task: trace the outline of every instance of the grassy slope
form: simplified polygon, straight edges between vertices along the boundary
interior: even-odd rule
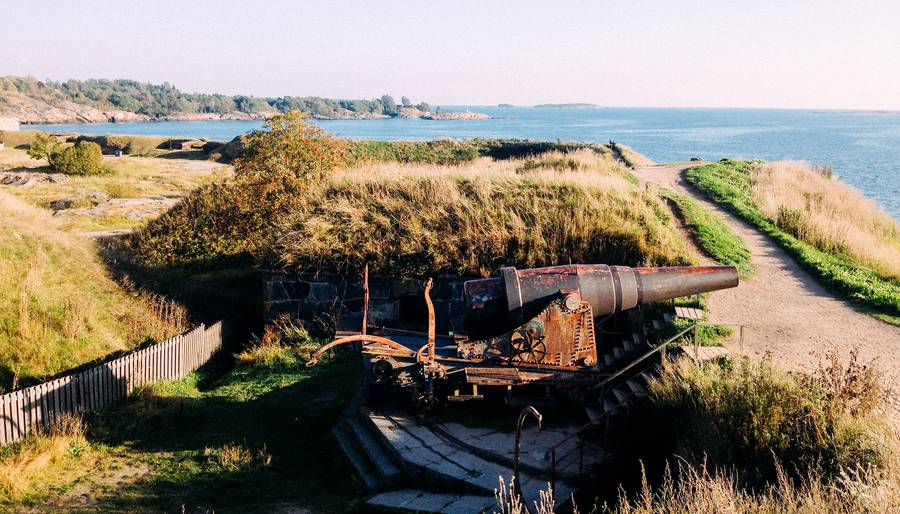
[[[781,246],[802,266],[809,271],[823,284],[861,306],[872,311],[881,319],[894,324],[900,324],[900,283],[881,278],[874,272],[848,257],[824,252],[782,230],[773,222],[763,216],[755,206],[750,195],[751,188],[750,163],[743,161],[728,161],[689,169],[686,174],[688,180],[715,201],[723,205],[755,226]]]
[[[147,302],[127,294],[109,277],[91,242],[62,230],[58,221],[45,212],[0,191],[0,218],[3,226],[0,232],[0,379],[0,387],[8,386],[10,373],[17,373],[23,377],[37,377],[58,372],[151,337],[163,337],[170,332],[167,325],[158,321]]]
[[[7,499],[6,506],[27,505],[43,508],[66,506],[77,512],[107,512],[179,512],[183,504],[188,512],[268,512],[277,504],[293,504],[317,512],[345,511],[364,492],[329,432],[340,413],[359,386],[358,358],[342,358],[308,368],[288,350],[276,362],[240,364],[225,376],[210,383],[208,370],[176,382],[161,383],[102,414],[98,419],[93,420],[84,459],[45,470],[66,474],[68,479],[52,488],[36,482],[16,505]],[[75,487],[100,503],[96,506],[88,505],[79,510],[65,494]],[[143,472],[141,478],[121,481],[115,467],[124,467]]]
[[[706,254],[719,263],[725,265],[736,265],[742,278],[747,278],[753,275],[756,271],[751,261],[751,253],[742,239],[726,224],[714,214],[687,196],[679,194],[669,190],[663,190],[662,195],[673,202],[683,217],[686,225]]]
[[[359,269],[366,260],[374,269],[410,275],[444,272],[487,275],[503,264],[531,267],[572,262],[603,262],[627,264],[664,265],[687,264],[692,260],[656,195],[637,189],[626,177],[626,171],[608,159],[584,154],[560,161],[554,153],[537,159],[500,161],[482,159],[468,165],[456,167],[403,166],[394,164],[369,165],[339,173],[326,183],[312,187],[294,211],[284,219],[272,244],[273,261],[295,267],[318,266],[335,269]]]

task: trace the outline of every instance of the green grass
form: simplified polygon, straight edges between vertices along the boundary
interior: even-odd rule
[[[763,216],[755,206],[751,195],[751,163],[746,161],[726,161],[692,168],[686,172],[687,179],[714,201],[721,204],[756,227],[782,247],[804,268],[826,287],[874,314],[879,319],[900,326],[900,283],[880,277],[873,271],[856,262],[848,256],[832,254],[822,251],[779,228],[775,223]]]
[[[748,278],[755,274],[756,270],[751,261],[751,252],[739,235],[717,216],[687,196],[676,193],[670,190],[662,190],[662,196],[672,201],[682,216],[687,226],[705,253],[720,264],[736,266],[742,278]]]
[[[284,349],[286,355],[272,364],[241,363],[223,376],[213,368],[192,374],[183,380],[158,383],[87,421],[90,452],[100,458],[85,460],[80,477],[66,485],[32,491],[27,502],[12,505],[20,508],[50,506],[80,482],[98,504],[74,512],[181,512],[183,504],[187,512],[270,512],[275,505],[293,504],[313,512],[345,511],[365,492],[330,433],[344,407],[359,388],[359,359],[349,355],[324,361],[314,368],[306,368],[303,359]],[[109,481],[110,469],[104,462],[146,471],[140,478]]]

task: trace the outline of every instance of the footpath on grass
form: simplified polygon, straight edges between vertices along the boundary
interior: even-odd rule
[[[714,293],[709,300],[711,319],[716,322],[745,323],[748,327],[745,333],[743,349],[739,348],[737,337],[732,337],[727,343],[734,352],[742,351],[759,356],[770,354],[776,362],[790,369],[813,371],[828,351],[835,348],[846,361],[854,348],[858,348],[860,358],[865,362],[875,359],[885,372],[888,383],[894,390],[890,399],[890,416],[895,424],[900,424],[900,338],[900,328],[878,320],[838,298],[819,284],[775,243],[747,223],[708,200],[683,178],[683,171],[698,163],[637,168],[634,172],[642,184],[655,184],[689,196],[717,215],[743,239],[750,250],[757,272],[752,278],[743,279],[739,287]]]

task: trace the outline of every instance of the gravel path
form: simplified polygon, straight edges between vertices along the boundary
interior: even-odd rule
[[[823,355],[833,348],[846,360],[853,348],[858,348],[860,358],[865,362],[876,360],[887,376],[888,383],[894,390],[891,396],[890,416],[896,425],[900,420],[900,328],[887,324],[861,312],[824,289],[776,244],[748,224],[707,200],[684,179],[681,172],[693,165],[671,165],[636,169],[635,173],[642,183],[654,183],[687,194],[718,215],[743,238],[750,250],[758,273],[751,279],[743,280],[738,288],[713,293],[710,298],[710,315],[714,322],[746,323],[743,351],[760,356],[770,353],[775,361],[790,369],[813,371]],[[742,351],[735,336],[727,343],[733,351]]]

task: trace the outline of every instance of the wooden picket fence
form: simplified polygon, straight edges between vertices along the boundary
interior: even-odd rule
[[[38,426],[47,429],[55,416],[95,411],[126,396],[135,389],[158,381],[182,378],[207,362],[222,345],[222,322],[218,322],[207,328],[202,324],[189,332],[166,341],[127,354],[118,358],[60,378],[0,396],[0,446],[19,441]]]

